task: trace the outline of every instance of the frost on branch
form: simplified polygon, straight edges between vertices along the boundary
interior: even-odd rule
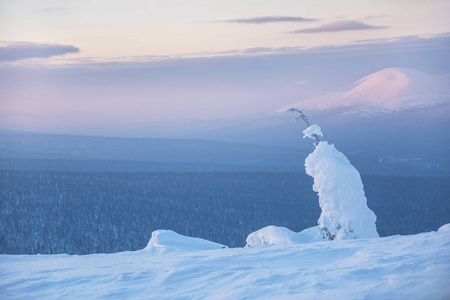
[[[324,239],[333,240],[379,237],[375,226],[376,217],[373,211],[368,208],[363,186],[359,172],[352,166],[344,154],[340,152],[332,145],[325,141],[318,141],[317,138],[323,135],[318,125],[312,125],[304,131],[305,136],[309,137],[315,140],[315,150],[305,160],[306,173],[314,178],[313,190],[317,192],[319,196],[319,202],[322,212],[318,222],[323,234]]]
[[[287,113],[293,113],[291,112],[297,113],[300,115],[293,119],[293,121],[296,121],[301,120],[305,122],[306,126],[308,126],[309,128],[310,124],[308,118],[300,109],[296,108],[290,108],[285,111]]]

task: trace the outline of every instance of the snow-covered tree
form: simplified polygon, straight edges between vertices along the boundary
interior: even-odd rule
[[[338,151],[334,146],[325,141],[319,141],[319,137],[323,136],[320,127],[314,124],[303,131],[304,137],[308,137],[315,140],[315,149],[306,159],[305,163],[306,173],[314,178],[313,190],[317,192],[319,196],[319,202],[322,212],[318,221],[320,227],[323,235],[324,239],[333,240],[379,237],[375,226],[376,217],[373,211],[368,208],[363,186],[359,172],[351,164],[344,154]]]

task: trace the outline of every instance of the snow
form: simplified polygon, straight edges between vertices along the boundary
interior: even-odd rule
[[[344,109],[344,113],[348,114],[361,113],[388,113],[420,107],[428,107],[450,102],[450,87],[448,84],[448,75],[433,75],[415,70],[403,68],[386,68],[357,80],[354,87],[349,90],[345,91],[326,94],[303,100],[297,103],[286,106],[275,111],[282,112],[289,108],[296,108],[308,111],[319,110],[327,110],[337,108]]]
[[[158,230],[153,232],[150,240],[144,250],[149,251],[153,253],[163,253],[175,251],[199,251],[206,250],[219,249],[226,248],[226,246],[199,238],[189,237],[178,234],[170,230]]]
[[[184,248],[184,239],[176,237],[168,247],[176,247],[177,251],[154,252],[146,250],[111,254],[75,255],[0,255],[0,299],[194,299],[355,299],[450,299],[450,236],[447,223],[440,231],[407,236],[395,236],[383,238],[335,241],[304,244],[288,244],[259,247],[232,248],[192,251]],[[164,239],[173,236],[160,231],[157,236]]]
[[[376,217],[372,210],[368,208],[363,186],[359,172],[354,168],[344,154],[340,152],[332,145],[325,141],[321,141],[316,146],[315,150],[306,158],[305,163],[306,173],[314,178],[313,190],[317,192],[319,197],[319,204],[322,211],[318,223],[321,228],[326,228],[334,239],[374,238],[379,236],[377,232],[375,223]],[[317,130],[318,125],[311,125],[316,127],[304,131]]]
[[[308,137],[312,139],[316,139],[316,137],[314,136],[321,137],[323,136],[321,129],[317,124],[314,124],[310,126],[303,131],[304,137],[302,138]]]
[[[286,228],[270,225],[252,233],[247,236],[246,243],[246,247],[257,247],[271,245],[287,245],[309,243],[323,241],[321,230],[319,226],[312,227],[304,230],[298,233],[292,231]]]
[[[318,193],[320,206],[322,211],[317,226],[305,230],[299,233],[293,232],[286,228],[273,226],[268,226],[250,234],[246,240],[247,246],[254,247],[268,245],[288,245],[296,243],[309,243],[324,240],[339,240],[365,238],[379,238],[375,223],[376,217],[373,211],[368,208],[360,174],[351,164],[344,154],[338,151],[334,146],[329,144],[325,141],[320,142],[317,138],[323,136],[320,126],[315,123],[304,130],[304,136],[315,140],[315,150],[305,160],[306,173],[314,178],[313,190]]]
[[[437,230],[440,232],[445,232],[450,233],[450,223],[448,224],[446,224],[442,226]]]

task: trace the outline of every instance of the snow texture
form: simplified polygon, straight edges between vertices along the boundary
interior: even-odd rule
[[[197,251],[219,249],[226,248],[226,246],[206,240],[198,238],[184,236],[170,230],[158,230],[153,232],[150,240],[144,250],[149,251],[155,253],[159,253],[177,251]]]
[[[189,238],[184,239],[163,230],[156,235],[158,241],[168,238],[172,244],[167,246],[159,244],[159,248],[174,247],[177,251],[152,252],[145,250],[112,254],[74,255],[0,255],[0,299],[189,299],[410,299],[450,299],[450,223],[438,231],[408,236],[395,236],[376,239],[367,239],[258,247],[234,248],[194,251],[190,248],[185,251],[185,243]]]
[[[368,208],[363,186],[359,172],[352,166],[344,154],[340,152],[332,145],[325,141],[322,141],[316,144],[316,148],[306,159],[305,163],[306,173],[314,178],[313,190],[317,192],[319,196],[319,202],[322,212],[318,221],[319,225],[323,229],[324,238],[337,240],[363,238],[374,238],[379,237],[375,226],[376,217],[372,210]],[[306,136],[321,132],[318,125],[313,125],[304,131]]]

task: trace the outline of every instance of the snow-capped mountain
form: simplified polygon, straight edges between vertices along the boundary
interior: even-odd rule
[[[296,116],[284,113],[290,108],[296,108],[303,111],[308,117],[311,124],[316,123],[326,130],[328,139],[333,143],[337,143],[359,162],[359,168],[365,172],[373,172],[389,163],[389,175],[398,167],[406,167],[407,171],[402,174],[437,172],[441,174],[449,172],[448,152],[450,148],[450,140],[446,131],[450,123],[450,76],[430,74],[415,70],[402,68],[387,68],[368,75],[356,81],[351,88],[306,99],[282,107],[262,116],[253,118],[235,125],[205,133],[200,138],[212,139],[282,146],[302,147],[307,144],[302,143],[300,134],[305,124],[289,122]]]
[[[429,107],[441,104],[446,104],[450,103],[450,88],[448,76],[436,75],[429,74],[415,70],[402,68],[387,68],[366,76],[355,82],[355,86],[350,90],[322,95],[307,99],[281,108],[276,111],[283,112],[292,107],[307,110],[316,110],[321,111],[339,108],[344,110],[341,112],[345,114],[352,113],[361,113],[365,114],[376,113],[388,113],[396,111],[401,111],[413,108]]]

